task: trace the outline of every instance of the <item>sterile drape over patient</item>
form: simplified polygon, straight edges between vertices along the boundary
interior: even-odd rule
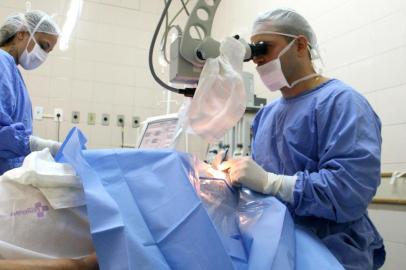
[[[204,165],[195,162],[190,155],[169,150],[127,150],[117,149],[95,150],[81,150],[86,140],[78,130],[73,129],[57,157],[60,161],[72,163],[83,182],[92,234],[101,269],[295,269],[312,269],[321,266],[325,269],[343,269],[337,261],[321,242],[300,228],[295,228],[287,208],[275,198],[232,188],[223,181],[198,172]],[[319,256],[317,264],[312,256]]]

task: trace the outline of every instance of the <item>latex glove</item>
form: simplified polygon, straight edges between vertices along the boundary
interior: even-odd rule
[[[52,156],[55,156],[59,150],[62,144],[56,141],[52,140],[48,140],[44,139],[34,136],[30,136],[29,141],[30,148],[31,152],[36,151],[40,151],[46,148],[48,148],[49,149]]]
[[[283,200],[289,202],[293,202],[293,191],[297,176],[293,176],[279,175],[267,172],[253,160],[249,157],[244,157],[244,158],[227,161],[218,166],[220,170],[229,170],[229,177],[233,184],[239,183],[248,188],[257,192],[277,196]]]
[[[211,166],[215,169],[217,169],[221,163],[228,160],[229,158],[228,153],[229,152],[225,150],[221,150],[214,158],[211,164]]]

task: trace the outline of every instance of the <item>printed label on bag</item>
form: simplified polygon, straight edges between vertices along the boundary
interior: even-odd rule
[[[10,213],[10,216],[15,216],[13,217],[21,216],[36,215],[38,219],[44,218],[46,216],[46,212],[49,211],[49,206],[48,206],[41,202],[38,202],[34,204],[34,207],[32,207],[20,210],[15,211]]]

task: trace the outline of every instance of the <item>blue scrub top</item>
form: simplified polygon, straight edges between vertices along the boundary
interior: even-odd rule
[[[380,184],[381,122],[365,98],[349,86],[338,80],[332,79],[315,88],[290,99],[280,98],[259,111],[253,122],[253,159],[267,171],[279,174],[294,175],[298,177],[294,190],[294,202],[289,207],[297,224],[303,225],[318,235],[346,269],[375,269],[384,263],[385,255],[382,239],[367,215],[367,208]]]
[[[21,166],[24,157],[30,153],[29,142],[29,137],[32,133],[32,108],[31,101],[21,74],[17,67],[13,57],[5,51],[0,48],[0,175],[13,168]]]

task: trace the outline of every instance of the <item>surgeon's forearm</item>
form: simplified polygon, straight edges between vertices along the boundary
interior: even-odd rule
[[[67,259],[55,259],[53,260],[0,260],[0,270],[75,270],[84,269],[81,260]]]

